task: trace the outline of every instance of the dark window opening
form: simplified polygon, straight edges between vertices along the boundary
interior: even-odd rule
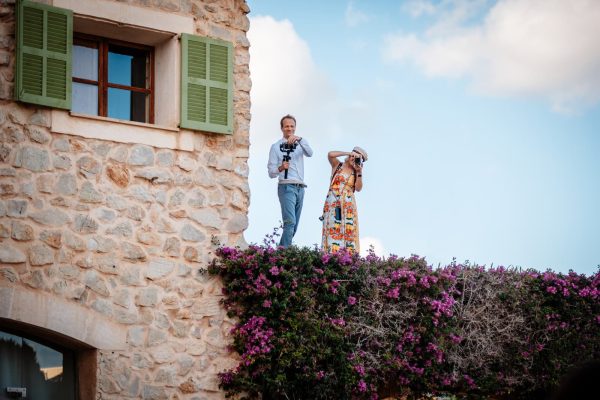
[[[47,329],[11,319],[0,318],[0,400],[22,398],[21,393],[25,391],[26,399],[41,400],[96,400],[97,380],[97,350],[90,346],[77,340]]]
[[[23,398],[46,400],[60,399],[69,400],[76,400],[75,355],[73,351],[24,337],[0,330],[0,399]]]
[[[73,54],[73,70],[72,111],[79,113],[147,123],[154,123],[154,51],[152,47],[90,36],[86,35],[76,35],[74,39]]]

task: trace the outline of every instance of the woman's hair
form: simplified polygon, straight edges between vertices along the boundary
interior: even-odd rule
[[[295,125],[296,125],[296,121],[295,117],[289,114],[283,116],[280,121],[280,127],[283,128],[283,121],[286,119],[291,119],[293,120]]]
[[[360,147],[356,146],[355,146],[352,151],[357,153],[360,154],[363,160],[363,161],[367,161],[368,157],[368,155],[366,151]]]

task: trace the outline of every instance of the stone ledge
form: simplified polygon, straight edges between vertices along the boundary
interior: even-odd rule
[[[133,26],[139,26],[164,32],[181,33],[194,33],[194,18],[190,16],[176,14],[161,10],[145,7],[141,7],[112,1],[100,0],[52,0],[54,6],[73,10],[74,14],[79,14],[91,16],[100,16],[104,19],[116,22],[122,24],[129,24]]]
[[[86,138],[133,144],[144,144],[158,148],[174,149],[188,151],[194,151],[194,131],[183,129],[177,129],[142,123],[138,123],[110,118],[84,115],[56,109],[52,109],[51,113],[52,117],[51,132],[78,136]]]
[[[100,350],[121,350],[126,349],[127,330],[109,319],[97,313],[93,310],[56,297],[48,293],[33,291],[21,288],[0,285],[0,318],[10,319],[26,323],[53,331],[80,341]]]

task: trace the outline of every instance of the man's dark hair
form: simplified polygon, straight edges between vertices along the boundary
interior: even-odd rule
[[[283,116],[280,121],[280,127],[283,128],[283,121],[286,119],[291,119],[293,120],[295,125],[296,125],[296,121],[295,117],[289,114]]]

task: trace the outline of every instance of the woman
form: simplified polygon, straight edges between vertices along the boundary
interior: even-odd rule
[[[351,152],[332,151],[328,153],[328,159],[332,168],[332,176],[323,211],[322,248],[324,252],[336,252],[343,248],[351,252],[359,253],[359,237],[358,216],[354,192],[362,189],[363,183],[362,174],[363,162],[367,160],[367,154],[361,147],[355,147]],[[338,157],[346,156],[343,162],[338,161]]]

